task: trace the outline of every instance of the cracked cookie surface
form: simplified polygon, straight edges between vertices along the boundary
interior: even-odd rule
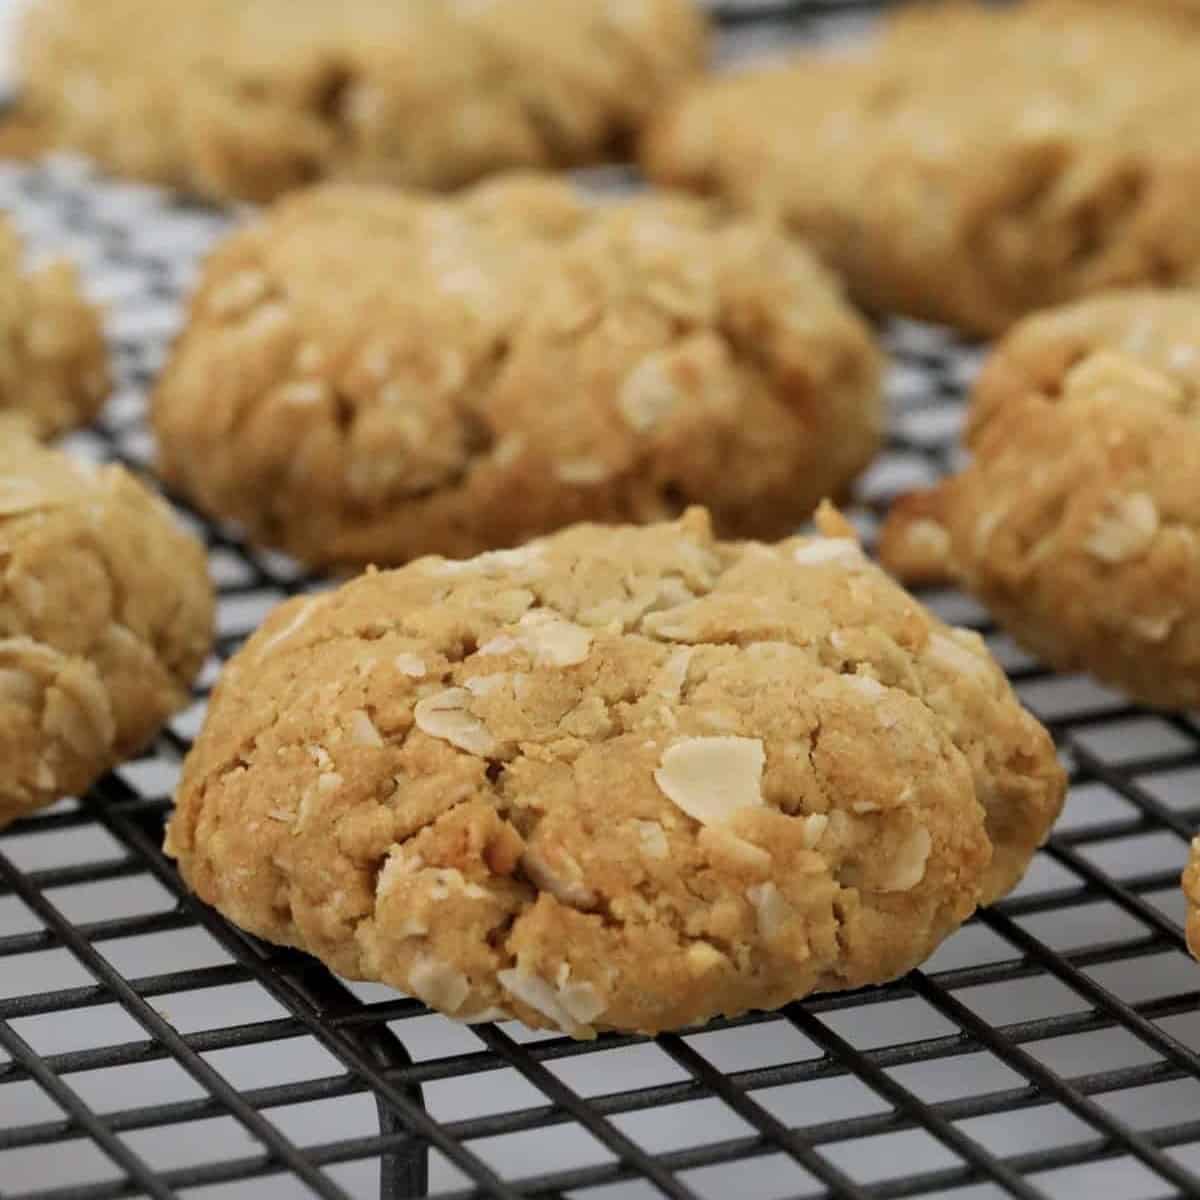
[[[882,420],[878,353],[866,324],[846,305],[835,283],[799,243],[764,222],[730,219],[690,197],[648,196],[608,206],[589,202],[568,184],[533,174],[484,184],[450,201],[357,186],[331,185],[284,200],[262,223],[235,234],[209,260],[188,325],[157,388],[152,412],[164,475],[209,513],[241,522],[251,538],[323,567],[399,563],[429,552],[459,557],[519,542],[578,520],[643,522],[674,517],[689,503],[707,503],[723,534],[777,538],[793,531],[823,497],[843,491],[878,448]]]
[[[923,959],[977,907],[1013,887],[1060,809],[1065,781],[1048,734],[1021,708],[978,636],[943,625],[869,562],[831,511],[820,518],[834,536],[769,544],[717,542],[701,509],[676,523],[644,527],[579,526],[526,546],[462,561],[428,558],[283,605],[227,666],[183,775],[166,843],[191,888],[237,924],[268,940],[305,949],[345,976],[384,981],[463,1021],[508,1017],[586,1038],[600,1029],[655,1031],[896,977]]]
[[[99,412],[109,391],[108,359],[99,314],[83,297],[75,267],[61,261],[33,271],[25,269],[21,244],[7,220],[0,217],[0,432],[20,426],[43,440],[90,422]]]
[[[0,825],[64,796],[82,793],[103,772],[140,750],[167,717],[187,702],[190,685],[212,643],[213,597],[202,547],[176,526],[166,506],[119,467],[88,467],[6,429],[0,431]]]
[[[1200,704],[1200,306],[1200,298],[1188,292],[1135,291],[1098,297],[1026,319],[994,351],[977,381],[966,438],[974,458],[959,476],[898,503],[886,524],[880,552],[887,566],[909,582],[953,576],[979,597],[1014,636],[1048,663],[1062,670],[1084,669],[1147,704],[1182,709]]]
[[[1074,0],[1044,0],[995,8],[975,3],[912,5],[885,24],[879,45],[850,60],[811,54],[783,67],[752,71],[698,85],[672,105],[646,135],[643,158],[654,179],[721,194],[742,207],[779,214],[847,278],[852,294],[869,307],[950,323],[978,333],[996,334],[1028,312],[1113,287],[1178,285],[1200,281],[1200,228],[1191,216],[1200,179],[1200,75],[1194,70],[1200,35],[1194,26],[1146,14],[1142,4],[1104,5]]]
[[[184,19],[161,0],[42,0],[26,15],[18,48],[24,116],[49,141],[89,154],[109,169],[215,198],[263,201],[321,178],[348,178],[435,188],[458,186],[506,166],[563,167],[615,157],[667,95],[703,68],[707,57],[706,21],[691,0],[343,0],[206,0]]]

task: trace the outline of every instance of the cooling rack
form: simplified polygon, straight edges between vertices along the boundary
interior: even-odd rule
[[[1177,880],[1191,830],[1200,822],[1200,722],[1142,711],[1079,676],[1051,676],[998,633],[969,599],[948,590],[924,597],[943,616],[983,631],[1025,700],[1054,730],[1073,782],[1065,819],[1016,894],[972,921],[920,970],[887,987],[829,997],[653,1040],[615,1035],[584,1045],[510,1024],[461,1028],[392,991],[337,981],[311,960],[248,939],[187,897],[159,848],[171,791],[219,665],[282,597],[317,584],[284,557],[247,552],[235,535],[179,513],[207,542],[220,595],[219,641],[192,706],[138,759],[106,778],[91,794],[14,825],[0,836],[0,1195],[7,1200],[104,1200],[133,1196],[203,1200],[546,1198],[550,1200],[757,1200],[918,1197],[1138,1200],[1200,1196],[1200,972],[1184,954]],[[107,304],[121,385],[99,427],[68,441],[75,454],[149,468],[143,399],[180,319],[179,297],[230,218],[137,186],[101,181],[82,163],[60,158],[35,167],[0,166],[0,206],[12,212],[36,253],[65,250],[82,265],[91,291]],[[980,354],[939,329],[895,321],[881,331],[891,355],[889,450],[864,481],[858,518],[869,538],[886,500],[953,467],[963,401]],[[721,11],[724,57],[758,53],[797,38],[841,36],[870,5],[748,3]],[[627,186],[622,171],[588,172],[593,186]]]

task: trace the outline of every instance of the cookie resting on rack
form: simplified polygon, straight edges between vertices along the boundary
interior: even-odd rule
[[[1193,215],[1200,185],[1200,27],[1147,13],[1143,3],[1099,4],[1091,0],[1041,0],[1005,6],[965,3],[909,5],[885,23],[879,42],[850,57],[810,52],[787,65],[734,73],[700,84],[669,106],[645,137],[643,160],[655,180],[720,194],[739,206],[780,215],[846,277],[852,294],[874,310],[899,312],[992,335],[1033,310],[1113,287],[1200,283],[1200,224]]]
[[[644,522],[675,517],[691,502],[708,505],[722,534],[774,538],[790,534],[824,496],[842,492],[878,449],[882,421],[878,354],[867,327],[803,246],[762,221],[730,219],[695,198],[654,195],[604,205],[555,178],[518,174],[448,200],[362,186],[330,185],[285,199],[261,222],[236,233],[214,253],[151,406],[163,475],[208,514],[238,522],[253,542],[280,548],[315,566],[394,565],[431,552],[458,557],[512,545],[579,520]]]
[[[114,173],[143,178],[216,199],[264,200],[329,176],[436,188],[455,187],[507,166],[562,167],[618,157],[657,106],[706,64],[708,39],[705,18],[692,0],[219,0],[195,5],[182,20],[178,7],[155,0],[40,0],[25,17],[18,46],[21,103],[17,118],[27,136],[88,154]]]
[[[0,437],[18,425],[43,440],[90,422],[98,413],[109,391],[108,358],[99,314],[82,296],[75,267],[60,261],[31,272],[24,267],[22,246],[7,220],[0,216]]]
[[[1172,709],[1200,704],[1200,297],[1194,293],[1135,291],[1104,296],[1027,318],[995,350],[977,381],[966,437],[973,459],[962,473],[931,490],[902,500],[888,518],[880,548],[885,565],[910,584],[954,578],[981,599],[1012,635],[1047,663],[1063,671],[1084,669],[1143,703]]]
[[[1191,844],[1189,862],[1183,874],[1182,883],[1187,905],[1187,915],[1186,934],[1188,947],[1193,956],[1200,960],[1200,837],[1193,839]]]
[[[189,697],[189,687],[211,644],[214,604],[202,547],[176,526],[168,508],[121,468],[87,466],[5,428],[0,436],[0,826],[60,798],[84,792],[104,771],[136,753]]]
[[[183,774],[166,843],[191,888],[238,925],[270,941],[306,949],[343,976],[387,982],[463,1022],[513,1017],[583,1039],[605,1029],[656,1031],[894,978],[920,962],[976,909],[1014,886],[1061,808],[1065,781],[1048,734],[1020,705],[978,635],[945,626],[865,558],[845,523],[827,508],[819,520],[834,536],[793,538],[777,544],[718,542],[702,509],[654,527],[577,526],[524,547],[457,562],[432,557],[283,605],[226,668]]]

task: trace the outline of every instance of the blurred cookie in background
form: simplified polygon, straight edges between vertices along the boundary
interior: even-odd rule
[[[996,334],[1031,311],[1112,287],[1200,283],[1200,225],[1195,206],[1200,177],[1200,29],[1152,16],[1142,4],[1100,4],[1090,0],[1044,0],[1007,6],[958,3],[914,4],[884,23],[878,39],[850,58],[809,52],[783,67],[743,71],[700,84],[669,107],[644,138],[643,159],[653,179],[723,196],[741,208],[778,215],[844,275],[853,296],[871,309],[942,322],[979,334]]]
[[[139,177],[215,199],[265,200],[327,176],[441,188],[460,185],[506,166],[565,167],[619,156],[645,121],[680,84],[703,69],[707,58],[707,22],[690,0],[613,3],[608,0],[341,0],[209,0],[184,10],[157,0],[38,0],[25,18],[17,45],[21,124],[41,126],[46,142],[85,153],[116,174]]]
[[[674,517],[692,502],[708,505],[723,536],[779,537],[793,531],[824,496],[842,494],[878,449],[881,433],[880,358],[867,325],[846,303],[834,278],[796,241],[762,220],[734,219],[691,197],[656,194],[600,205],[558,178],[515,174],[448,199],[365,186],[330,185],[285,199],[261,221],[236,232],[213,253],[151,407],[163,476],[209,515],[237,522],[255,543],[281,548],[319,568],[395,564],[432,552],[457,557],[509,546],[576,521],[645,522]]]
[[[91,467],[6,428],[0,438],[0,747],[0,826],[63,797],[82,793],[105,771],[139,751],[167,718],[187,702],[193,680],[210,648],[213,632],[214,599],[202,546],[178,527],[168,507],[119,466]]]
[[[77,270],[64,260],[32,271],[25,267],[21,243],[8,221],[0,215],[0,437],[18,428],[44,440],[93,421],[102,407],[110,388],[108,357],[99,312],[83,297]]]
[[[899,503],[887,520],[881,546],[883,563],[908,582],[931,582],[948,575],[979,597],[1009,632],[1048,664],[1063,670],[1085,670],[1152,707],[1195,708],[1200,698],[1200,293],[1135,291],[1097,297],[1025,319],[998,345],[977,381],[966,438],[973,459],[961,474]]]

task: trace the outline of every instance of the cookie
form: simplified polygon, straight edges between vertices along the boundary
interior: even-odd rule
[[[654,179],[723,195],[740,207],[779,214],[846,276],[853,295],[869,307],[957,325],[974,333],[997,334],[1026,313],[1109,288],[1200,282],[1200,223],[1194,219],[1194,198],[1200,185],[1200,75],[1194,68],[1200,45],[1193,30],[1147,16],[1142,5],[1044,0],[1019,5],[931,4],[910,6],[884,25],[878,44],[855,59],[808,54],[784,66],[718,78],[685,94],[648,130],[642,157]]]
[[[1200,15],[1200,0],[1107,0],[1107,2],[1130,9],[1152,10],[1161,14],[1167,14],[1177,17],[1189,18]]]
[[[439,188],[458,186],[506,166],[564,167],[614,157],[670,93],[703,68],[707,55],[706,22],[691,0],[400,0],[206,0],[184,19],[159,0],[42,0],[25,18],[19,49],[25,123],[39,123],[51,141],[88,154],[116,173],[143,178],[219,199],[267,200],[295,187],[331,177]]]
[[[0,826],[65,796],[81,794],[106,770],[139,751],[167,717],[187,702],[190,685],[211,645],[214,603],[202,547],[177,527],[166,507],[121,468],[86,466],[6,429],[0,430],[0,729]]]
[[[1183,874],[1182,884],[1187,904],[1186,935],[1188,947],[1193,956],[1200,959],[1200,836],[1191,843],[1189,863]]]
[[[184,772],[166,842],[191,888],[238,925],[269,941],[304,948],[344,976],[386,982],[463,1021],[515,1018],[584,1038],[603,1028],[652,1032],[893,978],[912,968],[977,908],[1015,885],[1061,807],[1065,780],[1047,732],[1020,706],[978,635],[944,626],[865,558],[840,519],[826,509],[821,522],[834,536],[768,544],[718,542],[702,509],[674,523],[643,527],[577,526],[546,539],[462,562],[429,557],[392,572],[370,572],[332,593],[289,601],[227,666]]]
[[[882,422],[878,355],[868,329],[806,249],[765,222],[730,219],[693,198],[649,195],[616,204],[590,203],[568,183],[522,174],[485,184],[450,201],[357,185],[329,185],[284,199],[264,221],[236,233],[210,259],[184,331],[151,405],[163,475],[207,513],[240,523],[254,542],[281,548],[317,567],[396,564],[430,552],[459,557],[511,545],[578,520],[642,522],[676,516],[691,502],[706,502],[725,535],[778,537],[793,531],[823,497],[843,491],[876,451]]]
[[[1049,664],[1063,670],[1084,669],[1146,704],[1174,708],[1200,704],[1200,294],[1135,291],[1098,297],[1029,318],[1014,328],[989,359],[977,383],[966,439],[974,457],[964,472],[932,491],[900,503],[886,526],[880,551],[887,565],[908,581],[937,576],[939,564],[979,597],[1012,635]]]
[[[99,315],[82,296],[77,273],[72,265],[61,261],[35,271],[25,270],[21,244],[7,221],[0,217],[0,424],[10,429],[19,424],[39,438],[48,438],[91,421],[98,414],[110,389],[107,353]]]

